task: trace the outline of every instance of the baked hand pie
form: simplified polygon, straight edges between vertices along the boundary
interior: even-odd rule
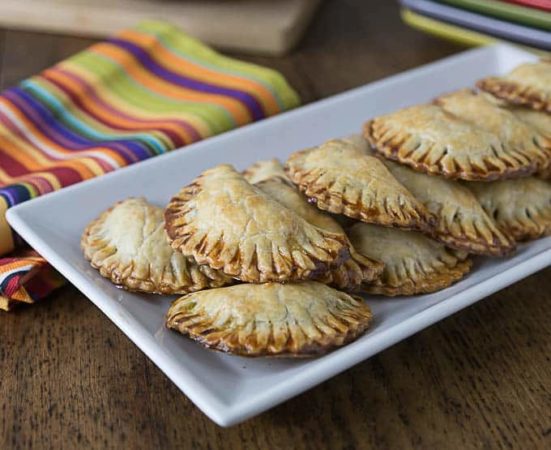
[[[538,171],[546,171],[551,163],[551,139],[545,137],[534,127],[521,120],[512,112],[499,106],[498,102],[492,101],[490,96],[486,94],[478,94],[467,88],[438,98],[435,102],[446,111],[467,122],[497,136],[506,152],[510,157],[512,165],[517,158],[527,165],[532,161],[537,161]]]
[[[382,276],[371,283],[363,285],[363,289],[369,293],[389,296],[410,295],[433,292],[445,288],[462,278],[470,269],[472,264],[470,260],[466,259],[467,253],[448,249],[442,244],[416,232],[383,227],[361,223],[357,223],[348,230],[349,238],[357,251],[369,257],[381,260],[385,264]]]
[[[307,198],[297,190],[296,186],[289,180],[279,160],[275,166],[274,159],[270,161],[260,161],[246,169],[243,173],[251,182],[269,196],[297,214],[309,223],[332,233],[345,234],[342,228],[334,218],[309,203]]]
[[[335,139],[327,142],[317,147],[297,152],[291,155],[285,166],[287,174],[303,193],[321,209],[332,213],[345,215],[365,222],[411,229],[426,229],[431,226],[433,218],[423,205],[403,186],[393,177],[383,163],[376,158],[365,154],[355,143],[345,139]]]
[[[350,259],[315,278],[318,281],[346,290],[355,290],[359,288],[362,282],[370,281],[378,277],[383,269],[382,263],[365,257],[357,253],[350,243],[342,227],[330,216],[308,203],[307,199],[293,186],[284,181],[280,176],[273,178],[265,179],[255,185],[284,206],[293,211],[309,223],[328,232],[341,235],[348,243]]]
[[[509,107],[509,109],[517,118],[533,128],[541,135],[551,142],[551,114],[522,107]],[[551,179],[551,162],[547,165],[548,166],[537,171],[535,175],[545,179]],[[549,156],[549,160],[551,161],[551,155]]]
[[[430,233],[433,238],[453,248],[477,254],[499,256],[509,253],[515,249],[515,243],[513,239],[502,232],[492,218],[488,216],[472,192],[457,181],[429,175],[417,172],[405,166],[387,160],[385,163],[393,175],[436,217],[436,225]]]
[[[477,87],[499,98],[514,104],[525,106],[537,110],[551,112],[551,61],[544,60],[534,63],[527,63],[518,66],[507,75],[500,77],[489,77],[479,81]]]
[[[280,161],[274,158],[275,159],[259,161],[248,167],[243,173],[244,176],[252,185],[268,179],[279,178],[290,183],[290,179],[288,178]]]
[[[418,171],[439,175],[449,178],[471,180],[490,180],[522,176],[532,173],[537,169],[537,161],[531,161],[516,149],[508,148],[493,134],[458,118],[434,104],[425,104],[407,108],[388,115],[378,117],[366,123],[364,130],[364,136],[377,151],[387,158],[407,165]]]
[[[370,309],[361,298],[352,296],[317,282],[306,281],[289,283],[242,284],[227,288],[213,289],[186,295],[174,301],[167,314],[166,322],[167,326],[213,349],[245,356],[269,356],[302,357],[319,355],[354,340],[369,327],[372,317]]]
[[[192,256],[200,264],[206,264],[242,281],[249,282],[286,281],[310,279],[320,275],[349,258],[348,243],[341,235],[325,231],[313,226],[251,184],[230,165],[219,165],[204,172],[189,185],[183,188],[170,202],[165,211],[166,228],[172,247],[187,256]]]
[[[98,269],[100,274],[119,286],[132,291],[163,294],[182,294],[206,288],[219,287],[232,282],[231,278],[207,266],[199,266],[192,260],[173,250],[168,243],[164,228],[163,209],[150,204],[144,198],[131,198],[118,203],[103,213],[86,227],[81,239],[81,246],[85,256],[94,268]]]
[[[341,226],[330,216],[309,203],[307,199],[297,190],[295,186],[286,183],[280,179],[273,178],[264,180],[255,184],[259,189],[272,198],[301,217],[309,223],[328,232],[345,236]]]
[[[412,193],[436,218],[436,223],[433,229],[428,233],[435,239],[453,248],[471,253],[496,256],[504,255],[514,250],[515,246],[514,240],[503,233],[486,213],[472,192],[457,181],[417,172],[406,166],[381,158],[394,177]],[[367,145],[367,141],[362,136],[352,136],[346,139],[361,140],[365,142],[362,147],[366,153],[373,154],[373,150]]]
[[[467,185],[473,192],[487,213],[495,220],[499,227],[519,241],[534,239],[551,234],[551,183],[534,177],[486,183],[471,183]]]
[[[551,114],[523,107],[519,107],[509,106],[508,109],[520,120],[524,122],[535,129],[539,133],[547,139],[551,139]]]

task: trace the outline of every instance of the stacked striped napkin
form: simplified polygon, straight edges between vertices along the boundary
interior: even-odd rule
[[[299,98],[282,76],[273,70],[225,57],[166,23],[147,22],[120,33],[108,41],[101,42],[0,94],[0,255],[4,255],[21,245],[20,238],[14,236],[5,219],[5,213],[8,208],[26,200],[184,146],[202,139],[292,108],[299,104]],[[43,296],[60,284],[45,261],[33,252],[11,255],[0,260],[0,309],[8,309],[18,302],[31,302]]]

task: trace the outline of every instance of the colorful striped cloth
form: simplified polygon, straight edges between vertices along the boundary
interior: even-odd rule
[[[0,310],[9,311],[16,305],[22,303],[33,303],[48,294],[53,290],[63,285],[65,281],[43,258],[34,251],[26,249],[18,252],[10,257],[0,259]]]
[[[294,107],[299,104],[298,96],[278,72],[223,56],[167,23],[147,22],[120,33],[107,41],[96,44],[84,51],[3,92],[0,96],[0,255],[6,254],[19,244],[5,220],[7,208],[32,198],[105,173]],[[0,277],[10,271],[11,266],[0,263]]]

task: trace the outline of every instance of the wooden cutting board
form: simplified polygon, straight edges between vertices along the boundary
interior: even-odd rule
[[[217,47],[245,52],[275,55],[281,55],[287,52],[298,42],[321,0],[0,0],[0,26],[97,37],[108,36],[123,28],[132,26],[145,19],[158,19],[167,20],[205,42]]]

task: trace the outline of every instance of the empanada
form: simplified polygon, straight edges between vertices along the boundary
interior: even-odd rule
[[[291,155],[285,166],[286,171],[290,178],[298,187],[318,208],[337,214],[342,214],[365,222],[411,229],[426,229],[431,226],[433,218],[423,205],[393,177],[383,163],[376,158],[365,154],[359,147],[349,140],[335,139],[314,148],[297,152]]]
[[[174,301],[167,314],[167,326],[213,349],[245,356],[281,356],[290,357],[318,355],[354,340],[368,328],[372,318],[370,308],[358,297],[354,297],[317,282],[308,281],[282,284],[275,283],[255,284],[243,284],[227,288],[214,289],[187,295]]]
[[[540,134],[548,139],[551,139],[551,114],[523,107],[515,107],[509,106],[508,109],[519,119],[535,129]]]
[[[266,194],[287,208],[291,210],[311,224],[331,233],[346,235],[341,226],[330,216],[309,203],[307,199],[298,191],[294,185],[290,185],[279,179],[274,178],[262,180],[254,185],[259,188]]]
[[[288,185],[280,176],[266,179],[256,184],[261,190],[289,209],[293,211],[311,224],[329,232],[339,234],[347,241],[349,241],[342,227],[330,216],[308,203],[307,199],[293,186]],[[316,278],[316,280],[333,285],[339,289],[352,290],[359,288],[362,282],[373,280],[381,274],[383,267],[382,263],[362,256],[356,252],[352,245],[348,242],[350,258],[341,264]]]
[[[551,183],[534,177],[529,177],[516,180],[511,180],[486,183],[468,183],[467,185],[473,192],[489,216],[493,217],[499,227],[519,241],[532,239],[551,234]]]
[[[514,250],[516,242],[510,237],[505,235],[485,212],[472,192],[457,181],[417,172],[404,165],[399,164],[381,157],[381,159],[396,179],[403,185],[433,214],[436,219],[435,227],[428,233],[435,239],[450,247],[472,253],[497,256],[506,254]],[[356,135],[347,138],[358,142],[367,154],[373,154],[374,150],[370,148],[364,138]]]
[[[428,293],[443,289],[462,278],[471,269],[471,261],[466,259],[466,253],[449,249],[442,244],[416,232],[383,227],[361,223],[357,223],[348,230],[349,238],[358,252],[372,258],[379,259],[385,264],[382,276],[371,283],[363,286],[364,290],[369,293],[391,296]]]
[[[418,171],[440,175],[449,178],[471,180],[489,180],[523,176],[534,172],[537,168],[537,161],[531,161],[518,150],[508,148],[493,134],[458,118],[434,104],[424,104],[403,109],[394,113],[376,118],[366,123],[363,134],[378,152],[388,158],[409,166]]]
[[[279,160],[274,158],[275,159],[259,161],[248,167],[243,173],[244,176],[252,185],[268,179],[277,178],[290,182],[290,181],[285,172],[283,166]]]
[[[313,226],[251,184],[230,165],[220,165],[206,171],[178,193],[170,202],[165,212],[166,228],[172,247],[188,256],[192,256],[201,264],[207,264],[245,282],[287,281],[313,278],[327,272],[331,266],[339,264],[349,258],[348,243],[341,235],[325,231]]]
[[[523,107],[509,107],[509,110],[520,120],[532,127],[549,141],[551,141],[551,114],[541,111],[534,110]],[[534,174],[545,179],[551,179],[551,162],[547,166],[547,168],[542,168]],[[551,160],[551,156],[548,158]]]
[[[191,259],[184,256],[170,247],[164,230],[163,209],[150,204],[144,198],[130,198],[118,203],[103,213],[86,227],[81,239],[81,246],[85,256],[94,268],[98,269],[100,274],[119,286],[129,290],[149,293],[170,294],[182,294],[206,288],[219,287],[232,282],[231,278],[207,266],[199,266]]]
[[[551,112],[551,61],[545,61],[544,60],[534,63],[527,63],[518,66],[507,75],[499,77],[489,77],[479,81],[477,87],[501,99],[503,99],[513,104],[522,105],[537,110]]]
[[[546,171],[551,162],[551,140],[545,137],[532,126],[528,125],[509,110],[500,106],[486,94],[478,94],[467,88],[438,98],[435,102],[446,111],[454,115],[460,119],[491,133],[497,136],[506,152],[511,159],[517,159],[527,164],[533,161],[537,161],[538,171]]]
[[[515,244],[514,240],[502,232],[492,218],[488,216],[472,192],[457,181],[420,173],[400,164],[387,160],[385,163],[393,175],[436,217],[436,225],[430,233],[432,237],[450,247],[478,254],[498,256],[509,253],[514,250]]]

